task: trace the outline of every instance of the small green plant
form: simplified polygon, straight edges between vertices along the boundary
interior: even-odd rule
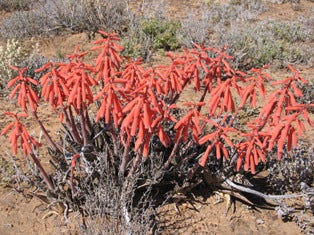
[[[181,27],[181,26],[180,22],[173,20],[168,20],[162,21],[155,19],[147,19],[142,21],[142,30],[145,35],[152,38],[152,45],[154,49],[174,50],[180,47],[180,43],[176,37],[177,32]]]

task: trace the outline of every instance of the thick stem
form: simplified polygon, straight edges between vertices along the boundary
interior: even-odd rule
[[[119,168],[119,176],[124,176],[125,171],[127,163],[128,163],[129,153],[130,149],[130,145],[129,143],[125,146],[124,151],[122,157],[121,164]]]
[[[202,96],[199,101],[199,102],[203,102],[208,91],[208,84],[204,90],[204,92]],[[200,112],[202,107],[203,106],[198,106],[197,110],[199,111],[197,112]]]
[[[111,123],[113,122],[109,122],[109,133],[112,139],[113,145],[113,149],[115,157],[116,156],[118,155],[118,142],[117,133],[116,133],[114,128]]]
[[[73,132],[77,134],[78,138],[80,141],[77,143],[83,143],[83,141],[80,136],[76,126],[72,110],[71,106],[69,106],[69,116],[71,124],[71,128],[73,129]]]
[[[132,167],[129,172],[128,177],[132,176],[134,173],[141,159],[141,155],[140,153],[142,149],[141,147],[138,152],[134,160],[133,161]]]
[[[86,128],[86,129],[88,132],[90,136],[92,132],[92,125],[88,112],[88,108],[86,108],[85,111]]]
[[[176,95],[170,103],[171,104],[177,103],[176,102],[179,98],[182,93],[182,92],[178,93]],[[190,80],[190,78],[186,79],[186,80],[183,85],[182,88],[183,91],[186,85],[187,85]]]
[[[42,123],[39,119],[36,111],[35,111],[33,112],[32,112],[35,119],[37,123],[40,127],[45,137],[48,142],[48,143],[53,150],[54,151],[58,151],[59,149],[48,133],[46,129]]]
[[[30,155],[34,162],[38,168],[40,172],[43,177],[43,178],[49,189],[49,190],[54,191],[54,187],[52,182],[46,172],[42,166],[40,162],[37,158],[33,153],[30,153]]]
[[[88,142],[86,127],[86,122],[84,114],[84,107],[85,107],[82,103],[80,113],[81,121],[80,119],[81,123],[81,129],[83,138],[83,142],[84,146],[87,146]]]
[[[134,190],[130,190],[130,184],[128,179],[126,179],[123,183],[123,185],[120,198],[120,202],[122,206],[122,211],[125,221],[126,225],[127,232],[126,230],[126,235],[130,235],[133,233],[130,231],[131,216],[128,209],[128,203],[131,199],[132,201],[132,193],[129,193],[133,191]]]
[[[65,118],[67,125],[70,129],[71,134],[75,141],[78,143],[82,144],[82,139],[81,139],[76,127],[75,128],[75,124],[72,123],[69,116],[68,111],[67,113],[66,108],[63,109],[63,110],[65,117]]]
[[[164,168],[167,169],[168,169],[170,164],[175,156],[176,153],[180,142],[181,141],[181,137],[180,136],[177,142],[176,142],[169,157],[165,163],[164,164]]]

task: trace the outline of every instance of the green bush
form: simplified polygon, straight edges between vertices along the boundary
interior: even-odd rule
[[[149,61],[154,51],[159,50],[164,50],[168,51],[177,49],[181,47],[181,44],[176,36],[181,29],[181,25],[179,21],[171,20],[163,20],[155,18],[149,18],[141,21],[135,18],[130,26],[130,27],[125,35],[122,39],[122,41],[124,48],[123,54],[129,57],[138,58],[140,57],[144,59],[144,61]]]
[[[147,36],[152,38],[152,45],[154,49],[174,50],[180,47],[180,44],[176,36],[178,31],[181,27],[181,25],[179,21],[172,20],[168,20],[162,21],[155,19],[145,19],[147,20],[143,20],[141,24],[142,28],[142,32]]]

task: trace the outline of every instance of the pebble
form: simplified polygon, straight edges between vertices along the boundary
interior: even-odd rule
[[[257,219],[256,222],[258,224],[264,224],[264,221],[261,219]]]

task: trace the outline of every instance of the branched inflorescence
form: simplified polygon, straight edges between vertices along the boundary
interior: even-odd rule
[[[268,67],[254,68],[247,73],[233,69],[228,62],[232,57],[225,52],[227,46],[220,50],[195,44],[195,49],[185,50],[181,55],[167,54],[170,60],[169,65],[157,65],[153,67],[144,67],[140,59],[136,60],[122,57],[120,54],[123,49],[118,43],[120,39],[117,34],[98,31],[104,38],[96,41],[93,50],[99,52],[93,65],[82,61],[87,52],[80,52],[77,46],[73,54],[68,56],[68,63],[48,63],[35,72],[45,72],[38,85],[34,79],[24,76],[26,68],[20,69],[13,67],[20,75],[9,82],[8,87],[14,87],[9,98],[13,99],[17,94],[17,103],[24,112],[31,112],[43,131],[50,148],[56,154],[62,155],[64,151],[51,137],[37,116],[40,99],[50,104],[53,110],[59,113],[62,122],[71,137],[72,145],[79,145],[82,151],[67,150],[72,157],[71,176],[74,177],[74,169],[81,166],[75,162],[81,159],[90,162],[94,160],[86,152],[88,148],[90,154],[97,149],[96,144],[98,136],[105,131],[112,163],[118,168],[120,176],[132,176],[137,169],[141,160],[150,156],[150,150],[155,141],[159,141],[167,150],[163,157],[165,171],[174,163],[173,158],[179,150],[179,145],[185,147],[192,143],[202,146],[202,152],[195,156],[198,167],[205,166],[212,153],[219,159],[224,159],[233,163],[238,171],[242,168],[254,174],[256,165],[267,160],[269,152],[277,145],[279,161],[286,143],[288,151],[297,146],[297,142],[305,130],[303,122],[306,121],[313,126],[307,111],[314,104],[300,104],[295,100],[304,94],[298,87],[298,83],[307,83],[293,67],[289,65],[292,75],[283,80],[272,83],[277,89],[267,97],[265,83],[272,79],[265,71]],[[16,118],[15,122],[8,125],[1,134],[5,134],[10,128],[15,127],[14,133],[9,136],[15,154],[17,154],[17,138],[21,137],[25,156],[40,145],[29,135],[19,119],[22,114],[7,114]],[[259,96],[268,101],[261,107],[259,115],[241,130],[232,125],[238,114],[247,104],[254,108],[260,101]],[[192,87],[199,98],[198,102],[187,102],[181,107],[176,103],[187,87]],[[174,115],[176,110],[186,110],[185,114],[179,117]],[[41,85],[41,96],[37,94],[32,87]],[[235,150],[232,162],[230,159],[231,149]],[[96,107],[95,117],[89,117]],[[51,190],[55,187],[47,178]],[[121,148],[123,153],[119,155]]]

